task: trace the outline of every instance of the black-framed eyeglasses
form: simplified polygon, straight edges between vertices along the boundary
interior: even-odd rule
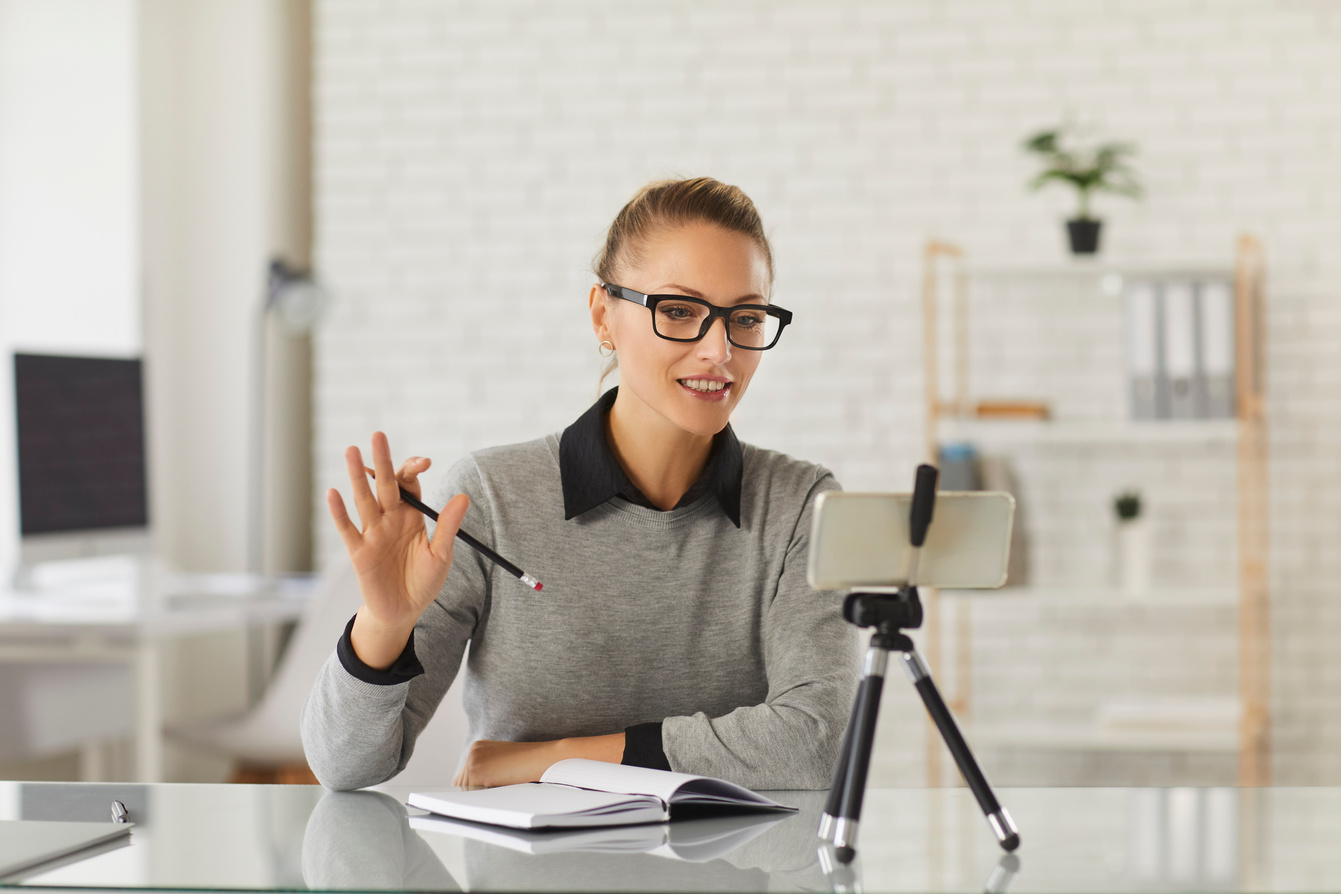
[[[767,350],[776,344],[783,330],[792,320],[792,312],[773,305],[745,304],[728,307],[719,307],[701,299],[678,295],[652,295],[609,283],[600,284],[611,295],[646,307],[650,310],[655,334],[664,339],[680,342],[693,342],[704,338],[716,317],[723,319],[729,342],[736,347],[748,350]]]

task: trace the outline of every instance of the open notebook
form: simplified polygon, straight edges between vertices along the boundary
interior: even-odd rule
[[[737,785],[714,778],[580,759],[569,759],[555,763],[543,775],[540,782],[477,790],[411,794],[408,805],[442,816],[521,829],[624,825],[660,822],[669,819],[674,811],[692,807],[696,813],[718,809],[726,812],[743,810],[788,811],[792,809]]]

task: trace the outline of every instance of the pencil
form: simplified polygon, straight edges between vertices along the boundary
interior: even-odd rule
[[[499,555],[490,548],[459,527],[456,536],[488,559],[519,579],[522,583],[539,592],[544,586],[539,580]],[[402,500],[432,520],[436,523],[438,519],[438,513],[408,492],[402,485],[398,490]],[[373,472],[369,469],[368,474],[375,479]]]

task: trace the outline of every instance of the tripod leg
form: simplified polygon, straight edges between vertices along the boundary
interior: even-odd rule
[[[1019,834],[1010,815],[997,801],[990,785],[981,771],[953,716],[941,696],[927,668],[915,650],[907,650],[902,653],[905,669],[956,762],[960,771],[978,802],[1003,849],[1013,852],[1020,844]]]
[[[850,754],[852,746],[855,721],[862,701],[863,691],[860,685],[849,718],[835,764],[831,785],[817,833],[820,838],[828,842],[832,839],[833,825],[840,813],[843,789],[851,760]]]
[[[876,644],[868,648],[865,663],[865,671],[849,726],[843,783],[837,813],[832,819],[834,854],[841,863],[849,863],[855,857],[855,844],[882,692],[888,652]],[[834,800],[831,791],[830,802]]]

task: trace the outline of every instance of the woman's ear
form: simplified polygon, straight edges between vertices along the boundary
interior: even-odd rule
[[[593,330],[599,340],[612,342],[609,324],[609,303],[606,299],[608,293],[599,285],[593,285],[589,295],[589,307],[591,315]]]

